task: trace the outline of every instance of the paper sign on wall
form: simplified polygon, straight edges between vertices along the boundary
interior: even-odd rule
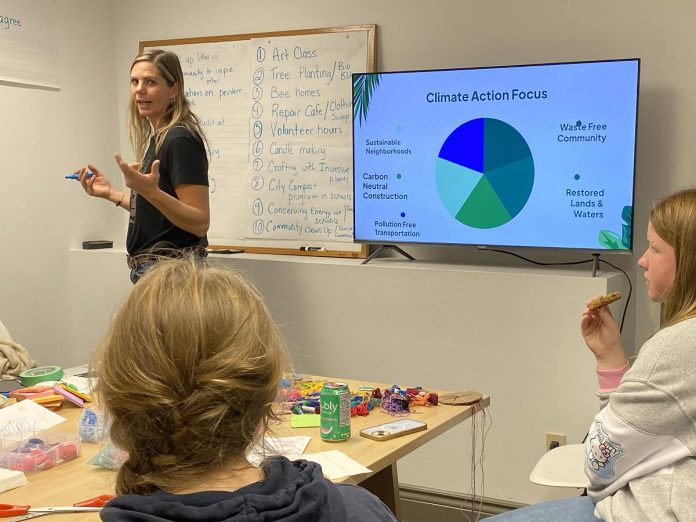
[[[60,88],[60,78],[58,62],[58,47],[56,4],[55,0],[0,0],[0,80],[8,82],[33,85],[52,88]]]

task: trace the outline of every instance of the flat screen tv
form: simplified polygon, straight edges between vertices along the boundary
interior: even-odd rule
[[[459,69],[353,74],[353,102],[354,232],[356,241],[385,244],[408,243],[552,248],[591,251],[631,252],[639,73],[640,59],[615,60]]]

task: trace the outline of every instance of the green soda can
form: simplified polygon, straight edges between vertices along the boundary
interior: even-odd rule
[[[326,382],[323,387],[320,394],[320,435],[322,440],[333,442],[338,442],[348,440],[351,435],[350,398],[350,391],[347,384],[343,383]]]

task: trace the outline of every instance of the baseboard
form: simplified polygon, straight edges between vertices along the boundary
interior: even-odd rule
[[[476,516],[472,517],[472,507],[471,496],[450,492],[407,485],[400,485],[399,489],[401,502],[401,522],[428,522],[432,521],[445,522],[461,522],[477,520]],[[479,520],[523,506],[523,504],[485,497],[476,499],[475,512],[479,512]]]

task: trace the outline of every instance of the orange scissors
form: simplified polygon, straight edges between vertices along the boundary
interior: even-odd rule
[[[27,505],[0,504],[0,518],[22,516],[12,522],[17,522],[34,518],[45,515],[60,513],[77,512],[93,512],[98,511],[114,496],[110,495],[102,495],[76,503],[72,506],[62,507],[58,506],[33,508]]]

